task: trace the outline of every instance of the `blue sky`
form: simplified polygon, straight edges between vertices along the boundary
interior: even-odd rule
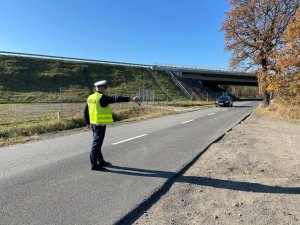
[[[224,52],[224,32],[220,32],[221,23],[225,17],[224,12],[230,10],[229,1],[223,0],[0,0],[0,51],[8,51],[69,57],[147,64],[153,64],[158,63],[223,68],[229,68],[230,52]]]

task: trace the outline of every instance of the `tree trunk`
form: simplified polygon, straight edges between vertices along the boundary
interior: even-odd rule
[[[267,60],[264,56],[261,61],[262,70],[261,77],[260,81],[259,82],[261,86],[261,91],[263,99],[263,107],[268,107],[270,103],[270,94],[267,89],[268,82],[267,81],[268,73]]]
[[[263,107],[268,107],[270,103],[270,95],[268,91],[266,90],[264,90],[262,94],[263,100]]]

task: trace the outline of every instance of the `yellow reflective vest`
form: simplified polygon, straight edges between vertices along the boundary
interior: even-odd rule
[[[89,96],[87,100],[89,115],[90,119],[90,123],[97,124],[113,124],[113,119],[110,105],[109,105],[106,107],[101,107],[100,103],[100,99],[102,96],[102,94],[98,92],[95,92],[95,93]]]

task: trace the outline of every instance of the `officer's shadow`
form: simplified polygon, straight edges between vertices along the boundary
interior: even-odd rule
[[[187,176],[178,176],[177,178],[175,172],[162,171],[156,170],[150,170],[134,168],[126,167],[112,165],[108,168],[108,172],[127,175],[133,176],[154,177],[170,179],[176,177],[176,182],[188,183],[193,184],[212,187],[216,188],[233,190],[249,192],[266,193],[292,194],[300,194],[300,187],[289,187],[271,186],[257,183],[237,181],[225,180],[207,177]]]

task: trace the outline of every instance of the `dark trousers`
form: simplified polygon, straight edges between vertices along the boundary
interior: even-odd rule
[[[91,167],[96,167],[102,164],[104,160],[103,157],[101,150],[101,149],[105,135],[106,127],[106,125],[99,125],[91,124],[91,128],[93,132],[93,139],[92,146],[90,154]]]

